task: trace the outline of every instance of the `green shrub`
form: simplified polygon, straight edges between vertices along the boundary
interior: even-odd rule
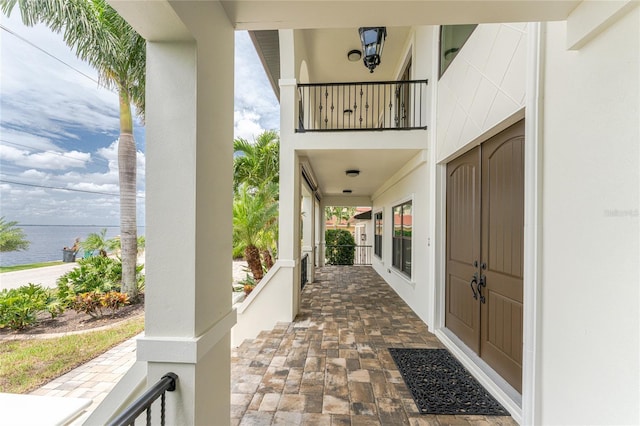
[[[121,287],[122,266],[120,261],[107,257],[96,256],[78,260],[78,266],[62,276],[57,281],[57,292],[59,300],[68,307],[75,301],[76,295],[91,292],[106,293],[112,291],[120,291]]]
[[[327,264],[334,265],[354,265],[355,249],[355,241],[351,233],[345,230],[335,229],[330,229],[325,232],[326,251],[325,256]]]
[[[30,284],[14,289],[7,289],[0,291],[0,328],[8,327],[12,329],[21,329],[36,323],[38,313],[48,311],[54,317],[63,312],[63,308],[52,292],[44,288],[40,285]]]
[[[102,293],[94,291],[83,293],[76,295],[71,307],[77,312],[85,313],[94,318],[98,318],[104,316],[104,310],[108,310],[114,312],[129,303],[128,295],[120,292],[112,291],[106,293]]]

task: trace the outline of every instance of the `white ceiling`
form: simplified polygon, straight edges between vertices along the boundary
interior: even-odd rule
[[[248,30],[271,29],[340,28],[366,26],[397,26],[513,22],[530,22],[564,20],[575,7],[579,4],[581,0],[495,0],[491,1],[479,0],[383,0],[378,1],[356,0],[283,0],[222,0],[221,2],[230,20],[236,28]]]
[[[371,73],[364,65],[362,59],[356,62],[350,62],[347,58],[347,53],[353,49],[363,50],[361,44],[357,27],[343,29],[322,29],[304,30],[304,38],[309,62],[308,67],[310,74],[311,82],[317,83],[332,82],[379,81],[396,79],[397,67],[402,58],[409,34],[409,27],[387,27],[387,36],[381,57],[381,64]]]
[[[330,196],[343,196],[342,189],[351,189],[354,197],[371,196],[386,181],[420,151],[418,150],[402,150],[387,149],[383,150],[327,150],[301,151],[300,154],[308,158],[323,197]],[[360,175],[356,177],[346,177],[345,170],[354,169],[360,170]]]

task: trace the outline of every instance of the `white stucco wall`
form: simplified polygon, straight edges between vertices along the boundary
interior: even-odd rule
[[[393,177],[387,188],[375,194],[373,201],[373,212],[383,211],[383,236],[382,259],[374,255],[372,266],[416,313],[426,323],[432,308],[432,298],[429,293],[428,277],[431,273],[426,269],[429,246],[428,241],[429,193],[424,189],[429,187],[429,173],[427,165],[427,150],[420,153],[407,164],[405,173],[401,170],[401,178]],[[408,200],[413,200],[412,267],[412,278],[410,279],[404,274],[392,266],[392,257],[393,207]],[[373,244],[373,236],[370,243]]]
[[[484,24],[477,27],[437,84],[438,94],[437,103],[436,139],[437,143],[436,153],[438,161],[443,161],[466,149],[471,142],[478,144],[488,137],[487,133],[523,107],[525,99],[527,36],[525,22],[515,24]]]
[[[566,22],[546,24],[546,47],[544,84],[542,192],[542,270],[540,334],[536,421],[541,424],[640,424],[640,321],[639,268],[640,114],[639,108],[640,52],[640,9],[637,7],[577,51],[567,50]]]

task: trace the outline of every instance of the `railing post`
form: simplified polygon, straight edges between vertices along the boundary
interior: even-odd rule
[[[118,426],[133,425],[138,416],[146,411],[146,424],[151,425],[151,406],[160,396],[161,400],[161,410],[160,417],[162,426],[165,422],[165,393],[175,391],[178,377],[175,373],[170,372],[163,376],[160,380],[147,390],[127,408],[108,424],[110,426]]]

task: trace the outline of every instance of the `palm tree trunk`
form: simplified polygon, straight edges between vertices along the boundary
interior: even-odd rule
[[[129,96],[126,90],[120,88],[119,92],[120,104],[120,134],[118,150],[119,179],[120,187],[120,221],[122,272],[122,291],[128,294],[133,301],[137,298],[136,266],[137,258],[137,235],[136,212],[136,148],[133,133],[132,116]]]
[[[270,252],[268,249],[264,249],[263,251],[262,249],[262,255],[267,271],[268,271],[272,268],[274,264],[273,257],[272,257]]]
[[[256,283],[263,278],[263,273],[262,264],[260,258],[260,252],[258,248],[254,245],[250,245],[245,248],[245,256],[248,266],[252,273],[254,279]]]

